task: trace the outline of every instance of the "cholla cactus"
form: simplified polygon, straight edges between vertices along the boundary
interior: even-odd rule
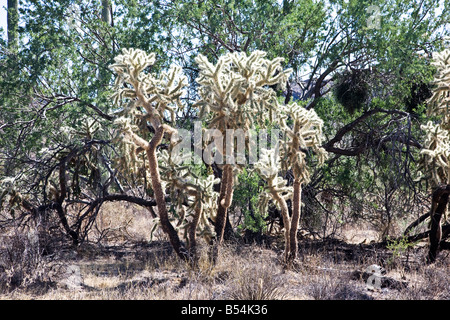
[[[280,107],[279,124],[285,135],[285,143],[280,146],[281,160],[275,151],[262,150],[260,155],[261,157],[259,162],[255,164],[255,168],[263,179],[267,182],[267,191],[280,207],[282,213],[285,231],[285,258],[287,263],[291,263],[295,260],[297,252],[297,232],[300,215],[301,199],[301,185],[309,181],[309,173],[306,161],[306,150],[310,148],[314,151],[318,158],[319,165],[324,162],[326,155],[325,150],[321,147],[322,139],[322,130],[323,122],[318,116],[314,110],[306,110],[303,106],[294,103]],[[287,187],[285,180],[278,175],[280,169],[285,170],[293,169],[294,181],[293,187]],[[292,217],[288,216],[286,200],[292,198],[293,206]],[[288,117],[292,123],[292,127],[287,124]]]
[[[291,253],[290,246],[290,238],[291,220],[289,216],[287,203],[286,201],[292,197],[293,188],[286,185],[286,181],[281,177],[279,176],[280,162],[279,155],[272,150],[262,149],[260,152],[260,158],[254,167],[258,174],[267,182],[266,193],[260,196],[260,204],[265,207],[260,208],[261,212],[265,212],[268,201],[267,195],[269,195],[275,202],[281,211],[284,226],[285,244],[285,261],[287,262]]]
[[[152,126],[155,131],[160,127],[165,115],[170,115],[173,121],[176,108],[183,108],[179,98],[183,93],[183,89],[187,82],[186,77],[181,74],[181,68],[172,66],[168,72],[162,72],[159,76],[143,72],[155,63],[155,53],[148,54],[140,49],[123,49],[123,54],[116,56],[114,64],[109,67],[118,75],[115,81],[116,92],[112,96],[114,104],[122,108],[118,113],[119,117],[115,121],[120,133],[115,140],[121,150],[122,158],[115,159],[118,168],[124,173],[130,174],[142,182],[151,181],[145,172],[145,160],[138,155],[147,148],[145,138],[149,136],[148,125]],[[171,135],[176,131],[165,124],[164,130]]]
[[[322,133],[323,122],[318,116],[314,110],[307,110],[302,106],[295,103],[292,103],[281,107],[282,113],[280,117],[280,127],[284,130],[287,141],[281,148],[283,167],[287,169],[291,168],[294,176],[293,191],[293,207],[290,230],[290,248],[289,263],[293,262],[296,258],[298,245],[297,240],[297,231],[300,218],[301,204],[301,196],[302,184],[309,182],[309,173],[305,158],[307,157],[305,153],[308,148],[312,149],[317,156],[319,165],[323,164],[326,156],[326,152],[321,146],[323,138]],[[286,118],[290,118],[293,123],[292,128],[287,125]]]
[[[435,185],[443,183],[450,184],[450,143],[449,139],[450,123],[450,114],[449,110],[450,106],[450,50],[447,49],[440,53],[434,53],[434,58],[432,64],[437,67],[437,70],[434,81],[435,88],[431,97],[428,102],[428,107],[427,114],[430,116],[437,116],[442,121],[438,124],[434,124],[430,121],[425,125],[420,128],[426,132],[425,146],[421,153],[426,156],[426,164],[430,167],[432,174],[432,180]]]
[[[322,131],[323,121],[313,109],[308,110],[296,103],[292,103],[281,107],[280,125],[286,136],[286,143],[281,145],[282,161],[284,170],[291,167],[295,178],[299,179],[300,183],[305,183],[309,182],[309,173],[307,169],[305,151],[310,147],[318,158],[318,163],[322,165],[326,157],[326,152],[321,146],[323,139]],[[293,122],[292,129],[287,123],[287,117]]]
[[[430,120],[427,125],[420,127],[426,132],[425,147],[421,152],[425,157],[425,164],[431,171],[432,182],[435,188],[442,184],[447,185],[444,190],[450,185],[450,141],[449,137],[450,125],[450,115],[449,111],[450,103],[450,50],[446,49],[440,53],[435,53],[432,64],[437,67],[437,70],[434,81],[435,88],[431,97],[428,102],[428,116],[440,117],[440,123],[434,124]],[[442,216],[446,217],[447,206],[448,200],[443,195],[442,189],[436,188],[433,194],[432,203],[430,214],[431,221],[429,238],[430,244],[428,258],[431,263],[436,259],[437,252],[442,238],[441,222]]]
[[[220,183],[220,179],[216,178],[212,175],[208,175],[206,178],[197,176],[190,170],[189,166],[183,166],[183,159],[174,153],[163,150],[158,157],[161,161],[161,178],[165,189],[167,189],[179,214],[175,217],[177,229],[183,231],[184,236],[188,243],[188,246],[191,256],[195,261],[198,257],[196,255],[196,235],[201,234],[209,244],[214,234],[210,222],[215,220],[215,209],[217,205],[217,199],[218,193],[213,190],[214,184]]]
[[[272,150],[266,149],[262,149],[260,152],[260,157],[258,162],[254,166],[255,169],[262,178],[266,181],[267,185],[266,189],[269,194],[276,193],[280,194],[286,200],[292,197],[292,187],[286,186],[286,180],[279,176],[280,168],[281,168],[280,159],[279,155]]]
[[[155,129],[161,124],[164,117],[164,113],[167,112],[174,118],[176,107],[183,108],[180,98],[183,93],[183,89],[187,84],[187,78],[181,74],[181,67],[175,66],[171,66],[168,72],[162,72],[159,77],[149,73],[142,72],[147,68],[153,65],[155,61],[155,53],[148,54],[140,49],[123,49],[123,54],[115,57],[115,63],[109,67],[118,75],[115,82],[116,92],[112,97],[115,104],[121,106],[124,99],[128,100],[129,102],[124,109],[125,113],[130,113],[141,117],[151,123]],[[144,108],[146,113],[137,114],[135,108],[140,106]],[[123,86],[125,83],[133,87]]]
[[[202,113],[211,112],[207,127],[220,129],[224,134],[226,129],[241,129],[246,130],[256,123],[264,124],[267,113],[272,117],[278,106],[275,92],[267,86],[278,84],[283,89],[292,69],[282,70],[281,62],[284,58],[277,58],[270,60],[264,58],[266,53],[262,51],[256,51],[248,56],[242,52],[229,53],[219,58],[216,65],[211,64],[204,55],[199,55],[196,59],[200,69],[200,75],[197,81],[201,86],[199,92],[201,99],[197,104],[201,109]]]
[[[142,185],[147,189],[151,189],[150,181],[150,177],[148,172],[146,168],[146,158],[144,153],[139,152],[143,150],[138,147],[125,135],[119,135],[112,140],[118,147],[117,157],[113,158],[114,164],[114,168],[118,170],[122,175],[127,177],[135,184]]]
[[[421,129],[425,131],[427,135],[424,144],[424,148],[420,151],[425,157],[426,165],[430,167],[432,180],[435,185],[438,185],[442,183],[447,184],[449,183],[450,171],[450,144],[449,131],[442,128],[441,124],[434,124],[430,121],[425,125],[421,126]]]
[[[117,74],[115,85],[116,92],[113,96],[114,103],[123,108],[123,118],[119,118],[116,122],[121,128],[122,134],[135,145],[134,153],[145,151],[148,159],[148,167],[152,189],[153,189],[158,210],[159,218],[163,231],[167,234],[176,253],[184,260],[188,260],[189,256],[182,244],[175,229],[171,223],[169,218],[165,200],[165,194],[162,188],[158,162],[156,155],[156,148],[161,142],[166,132],[171,138],[171,145],[175,143],[176,130],[170,126],[164,123],[166,113],[171,115],[173,121],[176,109],[183,107],[179,99],[183,93],[183,89],[187,82],[186,77],[182,75],[180,67],[172,66],[168,72],[163,72],[158,76],[144,71],[155,62],[155,54],[148,54],[138,49],[123,49],[123,54],[116,56],[114,64],[109,67]],[[148,125],[152,126],[155,132],[149,143],[145,138],[150,134],[145,129]]]
[[[260,51],[256,51],[249,55],[242,52],[229,53],[219,58],[218,62],[214,66],[204,55],[199,55],[196,59],[200,69],[200,74],[197,81],[200,85],[199,92],[201,99],[195,105],[201,109],[201,115],[207,118],[207,127],[217,129],[225,136],[227,129],[241,129],[245,132],[255,124],[260,124],[264,126],[267,118],[272,119],[278,105],[275,92],[268,86],[277,85],[283,88],[292,70],[291,69],[283,70],[281,64],[283,58],[277,58],[270,60],[264,58],[267,53]],[[233,146],[228,146],[225,140],[222,150],[217,150],[225,160],[219,197],[219,203],[216,224],[216,231],[219,243],[222,241],[228,207],[231,203],[233,195],[233,186],[234,176],[233,169],[229,161],[232,155],[227,154],[227,150],[234,150]]]
[[[22,203],[22,197],[21,193],[17,191],[16,185],[16,179],[12,177],[7,177],[0,181],[0,209],[8,209],[10,214],[14,218],[15,213],[15,209],[17,209]]]

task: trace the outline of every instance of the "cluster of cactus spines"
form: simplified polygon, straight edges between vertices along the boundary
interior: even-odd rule
[[[295,179],[298,179],[300,183],[305,183],[309,182],[309,172],[306,166],[306,156],[305,152],[309,147],[315,153],[319,164],[323,164],[326,157],[326,151],[321,147],[323,139],[322,131],[323,121],[313,109],[309,110],[296,103],[291,103],[280,107],[280,126],[284,133],[286,138],[286,143],[281,145],[280,149],[283,169],[292,168]],[[292,123],[290,127],[287,122],[288,117]]]
[[[138,49],[122,49],[123,54],[116,56],[114,64],[109,67],[117,74],[115,85],[115,93],[113,97],[114,103],[121,107],[125,103],[124,118],[119,118],[116,122],[122,126],[122,131],[136,146],[136,152],[145,151],[147,156],[151,183],[157,205],[160,223],[163,230],[167,235],[176,253],[184,260],[189,260],[189,254],[185,249],[179,238],[177,232],[170,221],[166,205],[165,194],[162,185],[156,153],[156,148],[162,141],[164,134],[168,134],[172,145],[176,143],[176,130],[167,124],[164,124],[165,114],[170,113],[173,121],[176,108],[182,106],[180,98],[187,83],[186,77],[181,74],[181,68],[172,66],[168,72],[162,72],[159,77],[144,71],[155,63],[155,54],[150,54]],[[147,134],[141,136],[134,126],[136,114],[140,121],[153,127],[154,133],[149,143],[145,138]]]
[[[201,109],[202,114],[209,113],[208,127],[220,129],[224,134],[226,129],[241,129],[245,130],[251,127],[255,122],[263,124],[267,114],[272,116],[278,106],[275,92],[268,86],[279,85],[283,89],[293,69],[283,70],[281,64],[284,58],[277,58],[270,60],[264,58],[266,53],[262,51],[256,51],[249,55],[243,52],[229,53],[220,57],[215,65],[209,62],[207,58],[201,54],[194,60],[199,64],[200,74],[197,81],[200,85],[199,92],[201,100],[196,103]]]
[[[450,177],[450,142],[449,131],[444,129],[441,124],[434,124],[429,120],[426,125],[421,126],[421,129],[426,132],[426,138],[424,144],[424,148],[420,151],[425,157],[426,164],[431,172],[431,179],[434,185],[438,185],[442,183],[446,184],[450,183],[449,179]]]
[[[209,62],[205,56],[200,55],[195,59],[198,64],[200,71],[197,81],[200,85],[199,90],[200,99],[195,105],[201,109],[200,115],[207,119],[207,127],[211,129],[218,129],[225,137],[227,129],[240,129],[245,132],[257,124],[264,125],[267,118],[272,119],[277,110],[278,104],[275,91],[268,86],[278,85],[283,88],[293,70],[289,69],[282,70],[282,58],[276,58],[271,60],[264,58],[267,54],[262,51],[256,51],[248,55],[243,52],[234,52],[221,56],[215,65]],[[233,155],[227,154],[227,150],[234,150],[234,146],[227,146],[226,140],[221,150],[217,150],[225,160],[223,167],[219,198],[219,203],[215,227],[219,244],[222,241],[227,212],[233,197],[234,172],[229,160]]]
[[[449,112],[450,102],[450,49],[446,49],[441,52],[437,52],[433,54],[433,59],[432,64],[436,67],[437,71],[435,75],[434,84],[436,86],[433,90],[432,95],[428,102],[428,116],[442,116],[442,125],[445,129],[450,130],[450,116]]]
[[[133,120],[127,117],[120,117],[115,120],[115,123],[118,129],[118,134],[113,138],[113,142],[118,146],[118,151],[113,159],[115,166],[114,166],[123,176],[127,176],[134,183],[144,186],[147,189],[151,189],[149,173],[146,168],[146,157],[142,148],[136,145],[128,134],[129,130],[136,132],[140,132],[140,129],[131,121]]]
[[[136,107],[143,107],[146,112],[141,114],[141,117],[148,122],[156,129],[163,121],[166,112],[168,112],[174,121],[176,108],[182,108],[183,106],[180,100],[184,88],[187,84],[187,78],[181,72],[181,67],[175,66],[171,66],[168,72],[162,72],[158,77],[150,73],[144,73],[145,69],[153,65],[155,61],[155,53],[148,54],[144,51],[139,49],[122,49],[123,54],[119,55],[113,60],[116,62],[109,67],[117,74],[115,83],[116,91],[112,97],[115,104],[121,106],[124,99],[129,101],[124,110],[136,112]],[[129,84],[125,87],[123,84]]]
[[[426,155],[426,164],[431,168],[432,180],[435,185],[443,183],[450,184],[450,141],[449,137],[450,125],[450,114],[449,110],[450,106],[450,50],[446,49],[439,53],[434,53],[432,63],[437,69],[434,81],[435,88],[433,89],[432,96],[428,101],[428,108],[427,112],[428,116],[440,117],[440,121],[437,125],[430,121],[420,128],[426,132],[426,137],[424,147],[421,153]]]

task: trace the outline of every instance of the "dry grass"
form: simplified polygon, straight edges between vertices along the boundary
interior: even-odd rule
[[[70,286],[60,280],[56,284],[38,293],[25,286],[2,294],[1,299],[82,299],[169,300],[213,300],[217,299],[250,300],[306,299],[327,300],[406,299],[450,299],[450,276],[448,272],[449,257],[443,257],[437,264],[430,266],[422,265],[408,271],[397,267],[389,270],[387,276],[400,280],[402,276],[409,286],[402,289],[383,288],[377,291],[370,291],[363,280],[352,277],[352,270],[363,270],[367,264],[355,264],[351,261],[334,262],[322,252],[315,255],[304,256],[304,261],[298,264],[297,269],[291,270],[283,270],[277,260],[277,254],[270,250],[251,246],[238,248],[230,246],[222,250],[220,262],[215,266],[208,265],[205,260],[198,270],[189,269],[172,254],[167,255],[166,246],[162,244],[156,244],[146,249],[161,257],[152,261],[124,264],[122,259],[129,259],[144,248],[129,248],[128,256],[120,258],[98,259],[78,257],[74,262],[81,266],[79,285]]]
[[[1,245],[0,266],[3,275],[0,279],[0,299],[38,299],[61,300],[69,299],[160,300],[214,300],[221,299],[246,300],[315,299],[319,300],[416,299],[450,299],[450,274],[448,270],[450,259],[448,252],[442,252],[434,265],[425,265],[426,246],[396,251],[369,246],[370,239],[361,245],[363,232],[349,229],[346,241],[300,241],[300,259],[292,270],[284,270],[279,260],[282,255],[282,248],[240,244],[236,243],[227,245],[220,250],[218,263],[212,266],[207,256],[207,247],[200,247],[202,255],[197,269],[192,269],[177,258],[164,237],[160,235],[157,241],[148,242],[150,224],[147,213],[132,207],[105,207],[91,238],[103,237],[109,245],[86,244],[77,249],[63,249],[56,255],[39,257],[33,254],[30,238],[20,235]],[[387,277],[408,283],[406,288],[383,287],[379,290],[370,290],[363,279],[354,276],[354,271],[363,271],[371,264],[381,264],[387,271]],[[7,278],[6,274],[15,274],[16,278]]]

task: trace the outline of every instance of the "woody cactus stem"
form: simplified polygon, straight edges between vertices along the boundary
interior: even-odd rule
[[[223,169],[222,180],[220,188],[220,192],[218,202],[219,205],[215,224],[215,228],[217,240],[219,244],[223,241],[224,232],[227,215],[228,208],[230,207],[233,195],[234,179],[231,164],[226,164]]]
[[[128,135],[132,138],[135,144],[146,151],[147,157],[149,162],[149,166],[151,181],[151,185],[154,192],[156,202],[161,225],[162,229],[168,236],[171,244],[178,256],[184,260],[189,260],[189,254],[182,244],[180,240],[177,232],[170,222],[166,205],[165,194],[162,188],[161,179],[159,172],[160,171],[156,154],[156,148],[161,143],[164,133],[174,134],[176,130],[165,124],[161,124],[157,128],[155,133],[150,142],[146,141],[135,134],[129,129]]]
[[[294,261],[297,255],[298,248],[297,235],[298,227],[300,219],[301,209],[301,189],[302,179],[301,175],[297,170],[293,170],[294,177],[293,190],[293,210],[291,219],[292,223],[290,230],[290,253],[288,259],[290,262]],[[300,153],[300,140],[298,134],[292,134],[292,145],[291,145],[293,153]],[[293,132],[300,132],[300,125],[299,121],[295,121],[294,125]],[[302,155],[299,156],[302,158]]]
[[[295,178],[293,188],[293,208],[291,220],[292,220],[292,224],[290,228],[290,254],[288,260],[292,262],[296,259],[298,250],[298,243],[297,238],[298,226],[300,221],[301,205],[301,193],[302,189],[300,180]]]
[[[212,244],[211,259],[213,264],[217,263],[219,252],[219,247],[223,241],[228,209],[230,206],[232,201],[234,184],[233,169],[230,164],[226,164],[223,168],[217,207],[217,212],[214,226],[215,230],[216,236]]]
[[[196,235],[197,229],[203,209],[203,204],[199,201],[198,201],[195,207],[195,212],[193,220],[189,228],[189,253],[192,260],[194,264],[197,264],[198,260],[197,248]]]
[[[284,258],[287,263],[292,257],[292,249],[296,246],[296,242],[293,248],[293,242],[291,238],[293,233],[292,230],[293,225],[289,217],[287,202],[275,189],[271,187],[269,191],[273,198],[278,204],[280,206],[283,223],[285,231],[284,230],[285,242],[285,251]],[[296,237],[296,232],[297,228],[296,227],[294,233]]]
[[[434,191],[432,199],[432,208],[430,214],[431,219],[430,228],[430,234],[429,238],[430,242],[428,256],[427,258],[429,263],[435,262],[441,241],[442,237],[442,230],[441,221],[442,217],[445,213],[447,206],[449,198],[450,190],[450,185],[448,185],[439,187]]]

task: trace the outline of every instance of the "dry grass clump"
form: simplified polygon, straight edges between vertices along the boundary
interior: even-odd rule
[[[228,282],[229,286],[223,298],[235,300],[281,300],[286,298],[286,294],[284,290],[285,276],[279,262],[275,261],[275,258],[266,252],[249,253],[242,256],[236,255],[228,261],[234,262],[237,267],[233,268]]]
[[[279,289],[284,286],[283,285],[280,275],[273,275],[273,271],[263,266],[261,266],[254,268],[248,267],[242,270],[242,272],[236,277],[229,290],[226,297],[235,300],[281,300],[285,298],[286,294]]]
[[[396,293],[393,299],[410,300],[450,300],[450,277],[449,268],[450,260],[448,256],[447,258],[442,259],[437,263],[433,265],[423,265],[418,268],[407,273],[406,277],[410,284],[408,287]]]
[[[314,300],[374,300],[368,293],[364,285],[355,281],[351,281],[350,275],[349,273],[342,275],[337,275],[329,273],[323,273],[312,276],[305,285],[306,294]]]
[[[54,285],[51,276],[55,274],[55,264],[50,264],[48,259],[43,256],[43,251],[40,246],[38,233],[33,230],[21,230],[14,228],[10,232],[2,235],[0,239],[0,293],[5,292],[9,292],[19,289],[26,289],[37,293],[41,293],[46,291]]]

